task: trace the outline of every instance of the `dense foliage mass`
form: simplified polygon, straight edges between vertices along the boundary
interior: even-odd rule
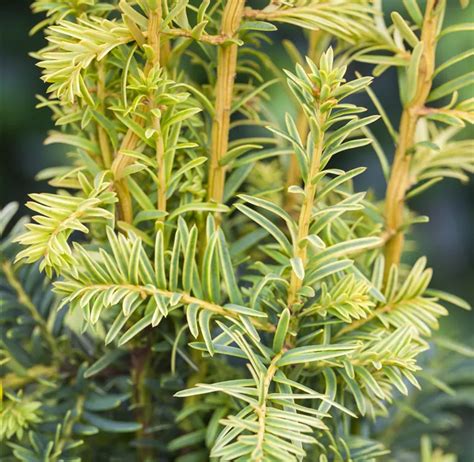
[[[474,120],[474,99],[460,99],[459,90],[473,82],[472,72],[434,86],[435,77],[473,54],[471,49],[444,62],[436,62],[436,46],[447,35],[473,29],[468,23],[442,27],[448,0],[404,0],[405,13],[391,12],[385,21],[380,1],[312,0],[273,1],[261,10],[242,0],[192,2],[187,0],[36,0],[32,10],[47,14],[36,30],[44,30],[48,45],[35,54],[49,90],[39,105],[51,108],[56,127],[45,142],[67,144],[69,163],[40,173],[57,192],[32,195],[27,205],[35,213],[31,223],[8,224],[17,210],[13,203],[1,211],[1,288],[2,294],[1,337],[4,401],[0,416],[3,460],[40,461],[107,460],[126,461],[358,461],[394,460],[453,461],[456,456],[442,453],[442,432],[457,423],[449,407],[469,400],[472,378],[472,349],[432,334],[450,304],[469,310],[467,302],[430,286],[432,275],[426,259],[403,259],[405,234],[416,224],[427,220],[409,209],[409,200],[447,176],[464,181],[474,169],[473,145],[462,129]],[[384,201],[354,189],[353,179],[364,172],[364,166],[345,171],[333,166],[334,155],[371,144],[388,183]],[[294,62],[293,70],[281,70],[262,49],[281,22],[304,29],[309,41],[305,59],[291,42],[284,44]],[[394,126],[369,85],[392,66],[397,70],[402,109],[398,128]],[[283,127],[268,101],[271,86],[290,92],[296,116],[286,115]],[[395,147],[392,165],[369,128],[377,118],[384,122]],[[347,65],[357,62],[373,64],[373,76],[350,75]],[[364,93],[379,115],[369,115],[353,102],[353,94]]]

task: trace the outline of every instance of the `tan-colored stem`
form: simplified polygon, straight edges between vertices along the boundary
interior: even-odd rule
[[[146,438],[148,429],[151,423],[152,415],[151,397],[147,378],[150,374],[152,355],[150,341],[150,337],[146,336],[147,345],[132,349],[132,378],[134,386],[134,402],[136,407],[137,417],[142,426],[137,434],[138,440]],[[162,10],[161,0],[157,0],[155,9],[150,13],[148,27],[148,43],[152,49],[152,56],[147,62],[145,68],[145,74],[160,67],[160,62],[162,55],[161,30]],[[155,149],[157,164],[157,174],[158,178],[157,191],[157,206],[159,210],[166,211],[166,175],[163,138],[160,123],[160,117],[153,115],[153,127],[157,133],[157,138],[155,142]],[[145,445],[139,445],[139,456],[141,461],[153,460],[154,449]],[[149,103],[150,107],[154,107],[153,94],[151,94]],[[164,59],[168,56],[167,47],[164,47]]]
[[[156,294],[161,295],[166,298],[171,298],[176,292],[174,292],[149,286],[142,286],[127,284],[94,284],[86,287],[89,290],[108,290],[114,288],[122,288],[139,293],[142,298]],[[241,315],[231,310],[217,304],[200,299],[183,292],[180,301],[185,305],[195,304],[218,315],[231,318],[240,319]],[[272,332],[275,330],[275,326],[272,324],[255,318],[251,318],[253,324],[261,330]]]
[[[373,311],[365,318],[359,319],[354,321],[338,331],[334,338],[336,338],[360,328],[382,314],[388,313],[397,308],[397,303],[392,303],[379,306]],[[416,302],[417,297],[415,297],[404,301],[404,303],[408,305]]]
[[[298,229],[297,240],[294,244],[294,257],[300,258],[305,268],[307,261],[307,243],[306,239],[309,233],[311,219],[316,193],[317,185],[313,181],[314,176],[319,172],[323,147],[324,133],[321,131],[318,139],[315,144],[311,160],[308,176],[304,190],[304,197],[298,221]],[[292,270],[287,304],[291,308],[294,304],[298,302],[297,292],[302,287],[302,280],[297,277],[296,273]],[[324,122],[320,121],[320,127]]]
[[[172,50],[170,42],[170,38],[165,35],[166,34],[161,33],[160,48],[160,66],[165,67],[168,65],[171,55],[173,50]]]
[[[106,169],[111,167],[112,162],[112,153],[107,134],[105,130],[99,123],[97,126],[98,140],[104,166]],[[105,104],[106,92],[106,62],[107,61],[103,60],[98,63],[98,73],[97,94],[100,104],[100,108],[101,112],[105,115],[106,108]]]
[[[162,14],[162,10],[161,1],[156,1],[157,5],[156,9],[150,12],[148,24],[147,37],[148,45],[153,49],[152,58],[147,61],[145,68],[146,73],[148,73],[150,69],[154,68],[160,65],[160,56],[161,52],[160,37],[161,33],[160,33]]]
[[[158,134],[155,144],[157,167],[157,175],[158,179],[157,190],[157,209],[165,212],[167,207],[166,188],[167,181],[166,178],[166,173],[165,156],[163,138],[160,127],[160,121],[157,117],[154,120],[155,129],[157,130]]]
[[[123,139],[118,152],[112,164],[111,169],[115,177],[114,186],[118,196],[120,215],[122,220],[128,223],[132,223],[133,219],[133,211],[131,198],[126,178],[123,177],[124,169],[133,161],[132,157],[126,155],[121,151],[134,150],[139,142],[139,138],[130,128],[126,133]],[[143,126],[143,119],[139,118],[135,118],[135,122]]]
[[[157,165],[157,175],[158,179],[157,190],[157,208],[162,211],[166,211],[166,171],[163,138],[160,123],[160,118],[157,116],[153,116],[153,126],[157,133],[157,138],[155,142],[155,149]],[[160,60],[163,53],[163,58],[167,59],[169,53],[168,49],[169,45],[167,40],[165,45],[162,44],[160,38],[160,24],[162,15],[161,2],[157,2],[158,6],[155,11],[151,13],[148,29],[148,41],[153,50],[153,59],[147,63],[149,68],[156,68],[160,66]],[[154,95],[150,95],[151,101]]]
[[[141,424],[141,428],[137,433],[138,441],[146,438],[148,429],[151,423],[152,417],[151,395],[147,381],[150,372],[152,355],[149,335],[144,337],[147,345],[139,345],[133,349],[131,355],[132,365],[132,379],[134,387],[133,397],[138,420]],[[155,9],[150,12],[148,24],[147,37],[148,43],[152,50],[152,55],[147,61],[145,67],[145,75],[160,67],[161,51],[161,31],[162,9],[161,0],[157,0]],[[166,211],[166,180],[163,139],[160,124],[160,120],[158,116],[153,115],[153,127],[157,133],[157,138],[155,142],[155,146],[157,165],[157,172],[159,181],[157,187],[157,205],[159,210]],[[138,445],[139,458],[142,462],[153,460],[154,452],[153,448],[145,445]],[[149,107],[155,107],[153,93],[149,97]]]
[[[53,366],[36,365],[27,369],[26,375],[19,375],[16,373],[9,373],[2,377],[2,384],[5,389],[12,389],[14,390],[22,388],[28,384],[42,379],[55,377],[59,373],[58,368]]]
[[[163,31],[163,35],[188,38],[198,41],[213,45],[220,45],[225,42],[228,38],[227,36],[222,34],[218,35],[214,35],[202,34],[197,40],[193,35],[192,31],[188,30],[178,29],[168,29],[170,30]]]
[[[369,322],[377,317],[381,314],[388,312],[392,309],[392,305],[383,305],[373,311],[370,315],[365,318],[360,319],[353,322],[340,330],[334,337],[337,338],[354,330],[358,329]]]
[[[386,264],[385,269],[385,280],[393,264],[399,264],[403,250],[404,242],[403,216],[406,194],[410,185],[409,179],[410,173],[410,151],[415,143],[415,134],[418,121],[424,107],[432,85],[435,63],[436,39],[439,22],[443,15],[440,7],[436,8],[438,0],[428,0],[426,7],[421,36],[423,44],[423,49],[418,72],[417,88],[413,99],[406,104],[403,110],[400,123],[398,143],[395,153],[394,160],[387,188],[385,204],[385,217],[387,231],[391,237],[387,242],[385,249]]]
[[[227,151],[229,134],[230,117],[237,63],[238,44],[233,43],[224,43],[219,46],[217,65],[217,77],[215,91],[215,111],[211,135],[211,147],[209,169],[208,197],[210,201],[221,203],[223,199],[225,176],[225,167],[220,165],[220,161]],[[240,25],[245,0],[228,0],[222,16],[221,34],[230,38],[234,37]]]
[[[441,114],[450,115],[462,119],[464,119],[474,124],[474,115],[472,112],[456,109],[435,108],[429,107],[420,108],[419,115],[424,116],[434,114]]]
[[[133,162],[133,158],[120,151],[134,150],[139,142],[139,137],[130,128],[125,135],[111,168],[115,179],[115,189],[117,193],[119,201],[120,213],[122,220],[130,224],[133,220],[133,211],[131,198],[126,178],[123,178],[123,173],[126,167]],[[160,34],[161,12],[161,2],[157,2],[157,8],[150,13],[147,34],[148,43],[153,50],[152,57],[148,59],[145,65],[145,74],[147,74],[160,63]],[[141,126],[144,124],[143,118],[135,117],[133,121]]]
[[[141,428],[137,432],[137,440],[143,440],[146,436],[152,417],[151,398],[147,382],[151,363],[151,348],[149,343],[144,346],[136,346],[131,353],[132,366],[133,397],[137,419],[141,424]],[[150,12],[148,24],[147,37],[148,44],[151,48],[152,52],[145,65],[145,76],[160,66],[161,51],[160,28],[161,30],[162,9],[161,0],[157,0],[155,9]],[[119,152],[119,156],[116,159],[114,172],[116,179],[116,187],[124,221],[130,223],[133,219],[133,211],[126,178],[122,178],[123,171],[134,159]],[[158,209],[166,211],[166,183],[164,159],[164,149],[159,117],[153,116],[153,125],[158,135],[155,146],[158,170],[157,201]],[[121,150],[134,149],[140,140],[135,133],[129,130],[122,143]],[[139,460],[145,462],[153,459],[154,453],[153,448],[143,445],[139,445],[138,450]],[[154,107],[153,95],[151,93],[145,112]],[[143,119],[136,117],[135,123],[143,124]],[[150,337],[145,337],[148,342]]]

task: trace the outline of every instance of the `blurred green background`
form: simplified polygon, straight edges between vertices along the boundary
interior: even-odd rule
[[[0,207],[11,201],[26,202],[28,193],[49,190],[47,183],[35,181],[35,174],[43,168],[64,163],[64,152],[60,146],[43,146],[42,142],[48,130],[52,128],[49,109],[35,109],[36,101],[35,94],[44,93],[45,88],[40,79],[40,72],[29,52],[41,48],[45,43],[40,33],[30,38],[28,32],[39,19],[33,16],[29,8],[31,3],[26,0],[2,1],[0,20],[1,92],[0,119]],[[434,271],[433,286],[456,294],[474,304],[474,248],[472,241],[474,226],[474,183],[463,185],[453,180],[446,180],[411,202],[411,206],[419,213],[430,216],[430,223],[417,226],[413,233],[417,246],[412,256],[426,254]],[[373,188],[379,198],[384,189],[383,178],[375,155],[371,150],[360,151],[340,157],[339,162],[345,167],[365,165],[369,168],[356,185],[361,189]],[[396,127],[400,111],[396,77],[394,71],[388,71],[374,82],[373,88]],[[453,309],[450,317],[442,321],[442,329],[446,335],[473,346],[474,314]],[[278,32],[272,34],[274,45],[267,49],[278,66],[287,67],[292,66],[280,43],[283,38],[292,39],[304,54],[306,43],[302,32],[290,27],[281,27]],[[456,434],[457,448],[462,461],[472,461],[474,457],[473,424],[474,418],[468,409],[459,409],[465,423],[460,434]],[[440,44],[437,62],[442,62],[455,54],[473,47],[474,43],[473,33],[450,34]],[[461,10],[458,0],[448,0],[446,25],[474,20],[474,4],[466,10]],[[279,116],[284,116],[285,108],[292,109],[284,92],[278,91],[272,94],[272,101]],[[373,130],[390,158],[393,152],[393,145],[382,125],[377,123]],[[472,59],[443,73],[443,78],[452,78],[474,67]],[[404,14],[398,0],[385,0],[385,10],[399,10]],[[359,103],[373,108],[368,99],[361,95]],[[361,65],[358,69],[362,74],[368,74],[371,68]],[[466,90],[464,96],[474,96],[472,88]]]

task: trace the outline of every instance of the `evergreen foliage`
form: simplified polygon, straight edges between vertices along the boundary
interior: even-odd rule
[[[291,0],[256,9],[243,0],[192,2],[188,0],[35,0],[33,10],[47,15],[34,31],[44,30],[48,45],[34,54],[49,90],[39,105],[51,108],[56,126],[45,142],[67,144],[70,164],[41,172],[57,192],[32,195],[27,205],[36,215],[10,224],[18,206],[10,204],[1,211],[1,355],[4,397],[0,418],[2,460],[41,461],[106,460],[175,461],[366,461],[391,460],[454,461],[456,456],[444,453],[441,434],[458,423],[449,406],[472,403],[472,349],[434,334],[449,306],[471,309],[466,301],[431,287],[432,272],[425,257],[403,260],[406,233],[425,219],[408,208],[410,199],[446,177],[466,181],[474,169],[473,144],[462,129],[474,121],[474,100],[460,98],[460,90],[472,83],[472,72],[433,86],[435,76],[472,55],[471,49],[442,63],[436,63],[436,46],[445,35],[473,29],[470,24],[442,27],[448,0],[404,0],[406,14],[393,13],[386,24],[378,0]],[[345,171],[334,167],[333,156],[372,144],[388,183],[384,201],[354,189],[353,179],[364,172],[364,166]],[[292,43],[284,45],[295,62],[292,70],[280,70],[260,48],[281,22],[304,29],[310,42],[304,60]],[[397,68],[403,113],[395,128],[369,85],[391,66]],[[297,117],[287,114],[282,127],[267,105],[270,85],[290,91]],[[369,127],[380,118],[396,145],[391,165]],[[355,61],[373,64],[373,76],[348,77],[347,66]],[[367,93],[379,115],[368,115],[352,99],[355,93]],[[264,80],[270,70],[277,78]]]

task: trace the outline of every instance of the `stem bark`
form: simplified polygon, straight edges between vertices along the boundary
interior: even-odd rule
[[[423,50],[418,71],[417,85],[415,96],[405,106],[401,117],[398,143],[395,153],[394,160],[386,192],[385,209],[386,226],[389,237],[385,247],[385,255],[386,261],[384,278],[386,282],[392,264],[399,264],[403,250],[404,242],[403,216],[406,194],[410,186],[410,152],[415,143],[416,128],[432,86],[435,66],[436,40],[440,23],[443,16],[443,5],[436,0],[428,0],[423,21],[421,40],[423,44]]]
[[[223,199],[225,178],[225,167],[219,164],[228,149],[230,117],[237,63],[238,44],[233,43],[224,43],[218,46],[217,77],[215,92],[215,111],[212,128],[208,191],[208,199],[217,203],[221,203]],[[245,0],[228,0],[223,13],[221,29],[221,34],[229,38],[233,38],[239,27],[241,21]]]
[[[111,168],[115,178],[115,182],[114,186],[118,196],[120,213],[122,220],[128,223],[132,223],[133,219],[133,211],[132,202],[126,178],[123,178],[123,171],[133,160],[133,158],[122,153],[119,151],[126,150],[135,150],[140,138],[129,128],[123,139],[117,155],[114,160]],[[145,74],[149,73],[151,69],[160,66],[160,57],[161,53],[160,40],[160,32],[162,13],[161,1],[157,1],[157,6],[154,10],[150,12],[147,35],[148,42],[153,51],[152,57],[148,59],[145,65]],[[135,117],[134,122],[143,127],[144,122],[142,118]]]

